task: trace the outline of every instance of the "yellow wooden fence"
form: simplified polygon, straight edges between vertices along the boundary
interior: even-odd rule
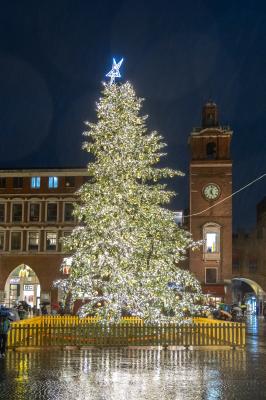
[[[156,324],[150,324],[144,323],[140,318],[125,318],[118,324],[112,323],[104,324],[94,317],[81,318],[73,316],[43,316],[12,323],[12,328],[9,334],[8,343],[9,348],[25,347],[78,346],[78,347],[87,346],[105,347],[110,346],[183,346],[187,347],[192,346],[222,346],[241,347],[245,346],[245,324],[205,319],[194,319],[192,324],[182,324],[180,325],[172,323]]]
[[[215,340],[222,342],[228,342],[233,343],[234,346],[245,346],[246,342],[246,327],[244,323],[229,322],[227,321],[219,320],[204,318],[194,318],[193,322],[200,325],[202,332],[202,334],[205,338],[206,342],[210,341]]]

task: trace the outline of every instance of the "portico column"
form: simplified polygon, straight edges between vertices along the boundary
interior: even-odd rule
[[[19,300],[22,301],[24,300],[24,283],[25,281],[24,276],[20,276],[20,293]]]
[[[34,304],[33,305],[37,306],[37,284],[38,283],[34,282]]]

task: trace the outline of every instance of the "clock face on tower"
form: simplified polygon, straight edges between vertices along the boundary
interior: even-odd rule
[[[220,193],[220,188],[217,184],[211,183],[210,183],[205,186],[204,186],[202,191],[204,196],[207,200],[215,200],[219,197]]]

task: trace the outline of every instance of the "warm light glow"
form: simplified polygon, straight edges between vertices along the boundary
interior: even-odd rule
[[[18,274],[20,278],[27,278],[29,275],[29,270],[27,266],[25,265],[24,264],[20,270],[19,269],[19,274]]]
[[[90,153],[92,161],[88,165],[88,174],[91,178],[89,183],[85,183],[78,192],[78,201],[75,205],[74,214],[79,225],[63,240],[64,248],[71,256],[71,261],[65,258],[62,264],[63,273],[67,265],[71,268],[69,276],[57,284],[66,293],[71,293],[72,300],[87,299],[83,307],[84,313],[95,314],[103,320],[116,321],[126,312],[150,322],[162,322],[170,320],[176,322],[190,322],[186,318],[200,310],[202,297],[201,286],[192,274],[177,267],[178,262],[184,259],[188,248],[195,246],[189,234],[178,226],[175,213],[165,208],[175,194],[159,181],[163,179],[175,177],[183,173],[167,168],[160,168],[158,164],[165,153],[166,144],[157,132],[148,132],[146,126],[146,117],[140,115],[142,100],[137,97],[131,84],[104,84],[103,94],[97,105],[97,122],[88,124],[89,131],[84,134],[88,139],[83,145],[83,149]],[[112,78],[119,75],[111,75],[112,70],[108,75]]]
[[[207,253],[212,253],[217,252],[217,233],[212,233],[208,232],[207,234],[206,232],[206,249]]]

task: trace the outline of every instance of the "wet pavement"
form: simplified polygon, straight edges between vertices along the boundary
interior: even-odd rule
[[[11,400],[139,400],[191,400],[211,399],[240,400],[251,399],[255,400],[266,399],[266,323],[261,319],[252,318],[249,322],[248,327],[247,348],[243,350],[171,350],[137,349],[113,349],[69,350],[61,351],[57,350],[22,352],[8,352],[6,359],[0,361],[0,399]]]

